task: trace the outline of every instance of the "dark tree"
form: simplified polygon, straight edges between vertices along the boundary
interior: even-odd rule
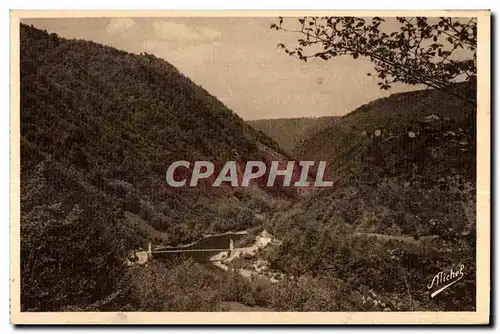
[[[477,20],[473,18],[457,18],[443,17],[437,18],[415,17],[398,17],[394,20],[388,20],[378,17],[369,18],[349,17],[303,17],[298,19],[298,25],[286,28],[280,16],[279,22],[271,25],[271,29],[299,34],[298,45],[290,48],[281,43],[277,45],[284,49],[286,53],[305,61],[311,58],[320,58],[326,60],[341,56],[350,56],[354,58],[367,57],[374,65],[374,72],[367,75],[376,75],[380,88],[387,90],[396,82],[414,85],[422,84],[454,95],[470,103],[475,103],[475,99],[452,83],[462,81],[476,82],[476,72]]]

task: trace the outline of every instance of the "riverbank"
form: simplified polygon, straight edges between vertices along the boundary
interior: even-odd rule
[[[268,280],[272,283],[276,283],[285,278],[284,274],[280,272],[270,270],[268,261],[261,256],[263,250],[274,247],[278,247],[281,245],[281,241],[275,238],[264,229],[262,232],[255,236],[254,243],[246,247],[235,248],[230,252],[227,251],[218,253],[211,258],[211,263],[224,271],[234,271],[248,279],[254,278]]]

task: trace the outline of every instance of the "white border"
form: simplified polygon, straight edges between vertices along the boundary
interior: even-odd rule
[[[161,3],[149,0],[133,1],[126,2],[122,1],[110,4],[99,1],[89,0],[84,2],[74,3],[67,1],[45,1],[41,3],[33,1],[14,2],[10,7],[20,9],[43,9],[57,8],[62,9],[102,9],[122,7],[122,9],[157,9],[161,8],[178,9],[201,9],[205,8],[214,9],[301,9],[306,5],[310,8],[326,9],[334,4],[337,9],[354,9],[371,8],[376,3],[365,1],[355,1],[333,3],[324,1],[307,1],[307,3],[295,1],[284,1],[280,2],[255,0],[247,3],[223,1],[218,3],[210,2],[210,7],[207,7],[207,2],[186,0],[179,2]],[[417,3],[411,3],[412,9],[433,9],[452,8],[473,9],[498,7],[498,1],[487,1],[477,0],[472,2],[458,1],[440,1],[440,2],[424,0]],[[4,81],[2,99],[5,103],[5,108],[0,120],[0,124],[5,127],[1,133],[0,150],[4,158],[8,156],[10,148],[8,136],[9,117],[5,110],[11,110],[8,106],[9,97],[8,92],[9,85],[7,65],[9,61],[9,53],[3,52],[3,69],[6,73],[1,77]],[[1,179],[3,212],[6,216],[10,209],[9,200],[9,168],[8,159],[3,159],[0,169],[3,175]],[[4,316],[8,314],[8,296],[7,284],[1,285],[2,309]],[[377,9],[390,9],[401,8],[401,2],[389,1],[376,1]],[[5,11],[3,10],[2,23],[4,41],[9,39],[9,21]],[[8,233],[2,233],[5,239],[3,244],[5,248],[3,254],[5,262],[9,262],[7,244],[8,246]],[[498,20],[494,20],[496,30],[498,31]],[[6,332],[11,332],[13,327],[9,327]],[[493,94],[498,95],[498,87]],[[7,321],[2,321],[2,324],[7,324]],[[498,35],[494,40],[497,41]],[[92,329],[99,332],[100,330]]]

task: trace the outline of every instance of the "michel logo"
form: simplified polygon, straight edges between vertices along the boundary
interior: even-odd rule
[[[448,271],[442,271],[435,275],[431,283],[426,287],[430,290],[434,288],[437,289],[431,295],[432,298],[459,281],[464,277],[464,265],[462,264],[459,269],[455,272],[452,268]]]

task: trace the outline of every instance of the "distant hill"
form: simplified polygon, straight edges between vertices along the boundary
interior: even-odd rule
[[[389,197],[391,191],[403,191],[409,202],[403,207],[392,209],[404,211],[408,215],[408,206],[413,207],[413,216],[417,213],[422,224],[413,225],[403,219],[394,222],[404,234],[420,232],[426,234],[429,227],[425,222],[432,218],[444,218],[457,228],[457,224],[465,228],[468,222],[458,217],[453,221],[442,202],[455,203],[456,207],[462,207],[462,200],[473,206],[468,209],[475,210],[473,202],[475,195],[475,160],[476,152],[475,119],[475,108],[456,98],[435,90],[425,90],[395,94],[360,107],[337,122],[308,135],[295,149],[296,159],[309,160],[327,160],[327,174],[334,182],[334,187],[324,191],[316,197],[309,199],[309,208],[328,206],[332,209],[330,197],[335,198],[341,194],[352,193],[353,198],[350,205],[357,201],[367,201],[373,205],[382,205],[376,195],[378,191],[385,191]],[[345,218],[348,223],[359,229],[361,216],[354,215],[355,207]],[[366,226],[367,231],[379,233],[382,226]],[[383,205],[392,206],[390,198],[385,198]],[[338,215],[340,211],[328,210],[332,214]],[[418,195],[423,195],[425,199],[418,199]],[[404,197],[397,197],[398,201],[403,201]],[[468,89],[466,85],[461,85],[462,89]],[[434,196],[441,196],[439,202]],[[328,220],[328,215],[321,219]]]
[[[341,117],[329,116],[324,117],[312,118],[307,117],[299,118],[268,119],[248,121],[254,128],[262,132],[276,141],[288,154],[292,154],[297,144],[310,133],[315,133],[323,128],[335,123]]]
[[[411,179],[412,168],[414,177],[427,177],[434,181],[442,177],[457,173],[472,181],[474,177],[475,141],[475,108],[454,97],[435,90],[423,90],[413,92],[394,94],[389,97],[376,100],[359,108],[345,116],[339,121],[310,134],[295,148],[295,155],[299,158],[313,159],[323,157],[329,157],[330,167],[330,175],[347,182],[361,178],[376,183],[380,177],[389,177],[402,176]],[[467,85],[460,85],[463,89],[467,89]]]
[[[70,304],[84,305],[92,303],[116,285],[123,269],[122,263],[127,251],[135,247],[145,247],[148,241],[173,244],[195,240],[204,233],[243,229],[255,223],[253,210],[264,212],[273,205],[273,189],[260,190],[254,187],[243,191],[226,186],[215,190],[210,187],[172,189],[166,185],[165,176],[168,166],[175,160],[240,161],[286,159],[275,142],[249,125],[201,87],[191,81],[170,64],[150,54],[137,55],[83,40],[68,40],[30,26],[21,25],[20,45],[21,69],[21,190],[22,310],[58,310]]]
[[[285,235],[282,248],[273,258],[272,266],[279,270],[287,270],[294,275],[313,275],[324,279],[333,278],[343,279],[351,296],[343,298],[352,301],[369,295],[382,303],[371,306],[382,311],[388,304],[391,310],[438,309],[444,310],[475,309],[475,290],[476,158],[475,107],[456,98],[435,90],[424,90],[392,95],[360,107],[337,122],[309,135],[295,148],[295,158],[305,160],[327,160],[329,178],[334,180],[334,186],[300,202],[286,212],[276,214],[272,220],[270,231],[276,235]],[[460,263],[469,269],[461,288],[433,300],[423,284],[444,268],[456,268]],[[460,87],[474,94],[475,89],[461,83]]]

